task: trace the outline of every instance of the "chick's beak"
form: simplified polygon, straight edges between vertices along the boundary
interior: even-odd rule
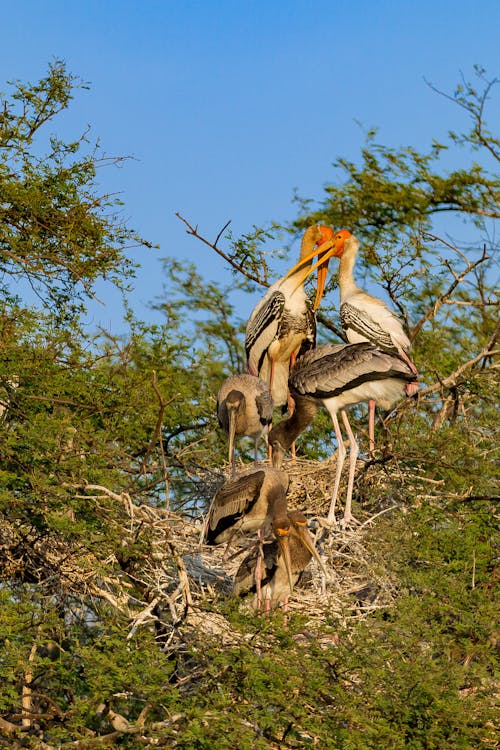
[[[292,568],[289,544],[289,531],[278,530],[277,537],[279,547],[280,551],[283,556],[284,561],[291,593],[293,592],[293,588],[294,584],[292,574]]]
[[[318,563],[324,575],[326,575],[326,570],[323,562],[317,551],[312,538],[307,529],[305,525],[294,523],[302,543],[311,554]]]

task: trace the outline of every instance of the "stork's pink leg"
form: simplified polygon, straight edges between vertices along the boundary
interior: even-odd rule
[[[374,458],[375,445],[374,432],[375,414],[376,402],[372,398],[369,402],[369,452],[370,458]]]
[[[293,415],[295,407],[295,403],[289,392],[288,397],[288,409],[290,418]],[[296,463],[296,451],[295,442],[293,442],[291,446],[291,456],[292,464],[295,465]],[[290,359],[289,370],[291,370],[296,361],[296,354],[292,352]]]
[[[337,461],[334,485],[330,507],[327,519],[327,523],[332,525],[336,523],[335,514],[335,507],[339,489],[342,469],[345,458],[346,452],[338,420],[336,413],[331,413],[331,417],[333,423],[338,446],[337,449]]]
[[[405,389],[407,396],[411,396],[417,393],[419,387],[418,380],[418,371],[415,365],[411,360],[404,350],[400,349],[398,351],[399,356],[408,364],[411,370],[415,375],[415,380],[410,382],[406,384]]]
[[[343,421],[349,440],[350,449],[349,458],[349,469],[347,493],[345,507],[343,522],[344,527],[348,523],[354,519],[351,512],[351,506],[353,489],[356,466],[357,457],[359,453],[359,447],[349,422],[346,412],[343,409],[341,412]]]
[[[272,394],[272,388],[274,377],[274,372],[275,364],[274,359],[271,359],[270,373],[269,382],[269,387]],[[268,461],[271,466],[272,464],[272,446],[268,444]],[[269,431],[271,427],[272,426],[269,426]]]
[[[293,398],[289,394],[288,399],[288,406],[289,418],[293,415],[295,408],[295,402]],[[296,453],[295,440],[291,445],[290,449],[291,451],[291,461],[294,466],[296,463]]]
[[[419,381],[415,380],[406,384],[405,389],[407,397],[408,396],[412,396],[418,392],[419,386],[418,382]]]

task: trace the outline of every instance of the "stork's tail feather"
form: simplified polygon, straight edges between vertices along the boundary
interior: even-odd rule
[[[419,387],[418,381],[414,380],[406,384],[405,388],[406,394],[409,397],[415,396],[417,394]]]

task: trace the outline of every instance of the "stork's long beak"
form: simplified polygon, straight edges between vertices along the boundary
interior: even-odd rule
[[[326,241],[320,245],[312,252],[307,256],[300,260],[293,268],[288,271],[285,278],[288,278],[298,272],[304,264],[310,263],[318,255],[318,260],[314,265],[306,267],[302,272],[294,289],[294,291],[305,282],[309,275],[318,269],[318,277],[316,298],[314,304],[314,309],[317,309],[322,298],[326,280],[328,265],[330,258],[335,255],[336,244],[334,239]]]
[[[231,466],[232,474],[233,478],[235,476],[236,470],[234,447],[236,428],[236,419],[237,417],[235,409],[229,409],[229,438],[228,459]]]
[[[304,524],[295,521],[294,524],[295,527],[302,543],[311,554],[318,563],[324,575],[326,575],[326,570],[324,565],[316,549],[312,538]]]
[[[291,593],[293,593],[294,582],[292,575],[292,568],[289,544],[289,530],[286,531],[278,530],[277,537],[278,544],[285,563],[286,570]]]
[[[324,259],[324,255],[322,252],[317,261],[322,263],[318,266],[317,283],[316,295],[313,307],[314,310],[317,310],[320,304],[323,295],[326,282],[328,267],[330,256]]]

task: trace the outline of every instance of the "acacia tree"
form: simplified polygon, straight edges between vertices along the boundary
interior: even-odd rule
[[[45,126],[69,103],[76,80],[58,62],[36,86],[15,85],[11,100],[5,102],[1,182],[7,196],[2,203],[3,304],[0,325],[0,667],[0,746],[9,747],[78,748],[107,746],[248,747],[300,747],[307,743],[355,749],[375,748],[492,746],[486,722],[490,705],[493,586],[493,456],[496,422],[496,337],[491,278],[491,247],[475,253],[448,239],[448,256],[441,255],[419,230],[439,236],[432,220],[439,176],[437,147],[427,156],[367,144],[359,167],[337,163],[338,184],[315,213],[304,201],[291,233],[316,220],[346,224],[360,236],[364,250],[358,273],[381,284],[411,329],[422,382],[420,402],[402,404],[390,425],[390,450],[360,470],[356,498],[378,513],[397,501],[406,512],[386,519],[370,535],[323,539],[323,551],[334,574],[351,589],[357,556],[366,549],[368,580],[357,598],[364,603],[377,589],[386,597],[368,613],[347,595],[332,606],[333,596],[281,631],[280,620],[241,615],[233,598],[220,595],[230,587],[220,551],[207,556],[199,545],[200,524],[193,523],[223,478],[225,444],[216,431],[214,395],[224,375],[243,368],[242,328],[224,287],[205,283],[193,267],[183,270],[174,258],[166,261],[165,326],[148,326],[129,317],[130,331],[125,341],[109,334],[90,337],[78,329],[78,313],[100,276],[125,283],[132,271],[123,252],[134,236],[113,214],[114,198],[98,195],[94,171],[101,158],[82,138],[69,145],[55,140],[44,153],[40,139]],[[252,295],[276,276],[262,252],[280,228],[255,229],[224,247],[222,235],[207,243],[226,258],[237,288]],[[479,167],[442,177],[458,211],[476,196],[476,213],[461,212],[482,223],[487,195],[498,197],[498,182]],[[457,100],[482,127],[450,142],[496,155],[497,143],[484,127],[484,103],[490,84],[482,94],[466,87]],[[320,419],[299,446],[316,471],[306,489],[314,516],[321,512],[320,457],[332,448],[324,442],[329,423]],[[30,309],[14,296],[12,281],[23,277],[52,312]],[[334,303],[322,309],[323,338],[339,333]],[[416,208],[409,195],[418,173],[427,196]],[[375,235],[379,212],[392,217]],[[190,309],[191,329],[183,328],[182,311]],[[342,217],[334,212],[343,204],[352,206]]]
[[[334,179],[326,184],[322,201],[296,197],[300,215],[288,230],[295,234],[313,222],[329,223],[335,227],[347,227],[360,238],[361,251],[355,271],[359,280],[387,300],[401,317],[413,343],[414,357],[420,371],[421,385],[418,410],[413,409],[409,420],[407,407],[399,410],[400,451],[415,455],[415,426],[422,417],[422,437],[430,433],[439,444],[455,438],[471,447],[477,437],[476,464],[476,478],[483,490],[486,478],[481,457],[489,454],[496,436],[493,417],[496,376],[495,356],[498,352],[498,247],[495,243],[495,224],[500,217],[499,139],[487,126],[487,103],[498,81],[488,79],[483,68],[475,67],[476,84],[463,80],[451,96],[434,89],[467,114],[470,128],[462,132],[450,131],[446,139],[434,140],[426,154],[411,147],[388,147],[376,141],[376,131],[370,131],[358,162],[339,158],[333,163]],[[269,253],[264,253],[270,239],[275,242],[277,224],[266,231],[257,229],[225,250],[220,244],[221,232],[214,242],[208,240],[182,216],[188,232],[221,255],[245,289],[270,285]],[[319,316],[321,338],[342,337],[337,313],[336,278],[333,272]],[[444,154],[453,151],[455,161],[468,165],[447,171],[441,162]],[[427,457],[421,452],[428,438],[418,448],[420,463],[435,465],[436,445]],[[456,463],[458,485],[464,487],[462,467]],[[495,477],[488,462],[486,474],[494,483]],[[484,415],[485,429],[477,426]]]
[[[93,282],[99,278],[105,278],[122,287],[132,273],[132,264],[124,252],[130,245],[148,245],[124,224],[118,215],[119,199],[109,194],[99,195],[96,179],[97,169],[122,162],[124,157],[109,157],[89,141],[89,133],[85,132],[69,143],[47,132],[50,123],[69,106],[76,90],[86,88],[85,82],[68,73],[63,62],[55,60],[49,67],[46,77],[33,86],[14,81],[9,97],[2,95],[0,105],[0,265],[2,298],[10,299],[20,283],[34,292],[43,303],[57,310],[66,318],[81,311],[84,299],[93,295]]]
[[[36,737],[42,723],[55,743],[62,736],[85,734],[87,725],[100,722],[95,709],[109,694],[103,682],[113,661],[115,692],[125,664],[138,688],[144,677],[146,660],[163,662],[166,674],[171,669],[158,651],[154,636],[132,660],[127,656],[132,642],[122,637],[158,582],[155,565],[174,576],[184,565],[168,535],[168,506],[188,516],[195,512],[196,497],[187,498],[185,488],[195,485],[197,446],[190,447],[193,431],[200,430],[212,390],[210,366],[200,384],[185,374],[193,365],[191,352],[168,326],[148,326],[128,317],[130,331],[126,341],[105,333],[90,334],[82,329],[79,317],[99,278],[109,280],[125,291],[134,271],[125,251],[132,244],[150,246],[121,222],[115,197],[100,193],[96,178],[97,168],[118,163],[90,144],[86,133],[69,144],[45,133],[82,83],[56,61],[42,80],[34,85],[13,84],[11,95],[3,100],[0,118],[0,456],[0,630],[2,681],[0,700],[0,744],[10,747]],[[178,604],[173,600],[171,612],[184,607],[184,590],[180,590]],[[207,443],[217,448],[217,439],[205,429]],[[92,647],[99,639],[103,645],[99,657]],[[158,518],[141,509],[145,501]],[[23,298],[24,294],[39,304],[31,306]],[[186,478],[186,467],[191,465],[191,479]],[[65,727],[61,733],[57,726],[63,720]]]

